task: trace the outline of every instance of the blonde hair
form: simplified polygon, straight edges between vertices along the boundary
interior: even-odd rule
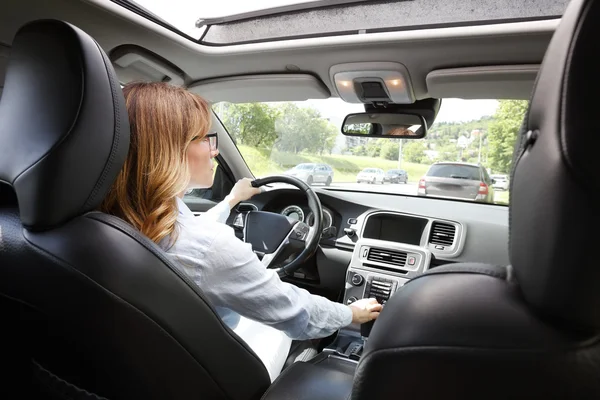
[[[184,89],[163,83],[130,83],[123,88],[130,125],[131,135],[129,152],[124,165],[100,208],[102,212],[114,215],[126,221],[156,243],[169,236],[174,242],[176,234],[176,221],[178,213],[176,197],[186,190],[190,177],[187,160],[187,148],[193,140],[205,137],[210,127],[211,116],[209,104],[199,96]]]

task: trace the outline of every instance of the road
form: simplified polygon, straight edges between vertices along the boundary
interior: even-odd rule
[[[396,194],[417,195],[417,183],[397,184],[391,184],[387,183],[383,184],[369,184],[363,183],[359,184],[354,182],[350,183],[337,183],[335,182],[331,184],[331,187],[347,188],[353,190],[362,190],[371,192],[390,193]]]
[[[360,190],[372,192],[387,193],[411,195],[417,196],[418,183],[396,184],[379,184],[375,185],[362,183],[360,184],[354,182],[342,183],[335,183],[335,182],[330,185],[333,187],[346,188],[352,190]],[[495,190],[495,201],[504,204],[508,204],[508,191]]]

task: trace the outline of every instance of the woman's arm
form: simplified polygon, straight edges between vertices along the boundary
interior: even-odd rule
[[[230,214],[230,210],[238,204],[239,202],[247,200],[256,194],[260,193],[260,189],[252,187],[251,184],[252,180],[248,178],[243,178],[238,181],[224,200],[219,203],[212,208],[200,215],[199,218],[208,219],[222,223],[225,223]]]
[[[259,261],[249,245],[236,238],[230,229],[220,232],[213,242],[209,252],[204,254],[204,260],[210,267],[202,270],[197,276],[201,281],[200,286],[215,305],[226,307],[244,316],[283,331],[293,339],[307,339],[325,337],[346,326],[352,322],[363,323],[376,318],[382,307],[372,299],[363,299],[350,307],[310,293],[294,285],[282,282],[274,270],[268,269]]]
[[[247,318],[255,320],[283,331],[293,339],[306,339],[324,337],[329,335],[352,322],[352,311],[348,306],[332,302],[323,297],[311,295],[308,291],[281,281],[275,271],[267,268],[261,263],[251,249],[251,246],[237,239],[232,232],[222,232],[215,238],[210,253],[205,255],[208,262],[214,262],[214,267],[203,270],[202,288],[216,305],[228,308]]]

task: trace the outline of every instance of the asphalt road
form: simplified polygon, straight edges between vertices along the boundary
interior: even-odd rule
[[[376,185],[363,183],[359,184],[354,182],[349,182],[347,183],[332,183],[332,187],[346,188],[352,190],[359,190],[383,193],[403,194],[417,196],[418,183],[396,184],[391,184],[387,183],[382,185],[377,183]],[[505,204],[508,201],[506,193],[507,192],[496,189],[495,194],[495,200]]]
[[[359,184],[354,182],[350,183],[338,183],[334,182],[330,186],[356,190],[360,190],[384,193],[404,194],[411,195],[417,195],[417,183],[397,184],[392,184],[388,183],[382,184],[373,184],[361,183]]]

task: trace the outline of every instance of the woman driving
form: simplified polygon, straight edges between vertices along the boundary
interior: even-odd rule
[[[130,149],[124,165],[101,207],[102,211],[124,219],[165,250],[180,269],[186,273],[202,290],[214,306],[224,322],[244,339],[263,361],[273,379],[281,370],[292,339],[312,339],[325,337],[352,323],[363,323],[377,318],[382,307],[373,299],[362,299],[348,306],[334,302],[282,281],[274,270],[267,269],[255,255],[250,245],[238,240],[232,228],[224,224],[232,207],[260,192],[248,179],[239,180],[225,199],[200,217],[195,217],[182,199],[185,192],[190,189],[211,187],[213,182],[214,164],[213,160],[218,154],[217,134],[209,134],[211,119],[210,105],[200,97],[181,88],[162,83],[132,83],[123,88],[131,129]],[[272,347],[280,347],[274,356]]]

